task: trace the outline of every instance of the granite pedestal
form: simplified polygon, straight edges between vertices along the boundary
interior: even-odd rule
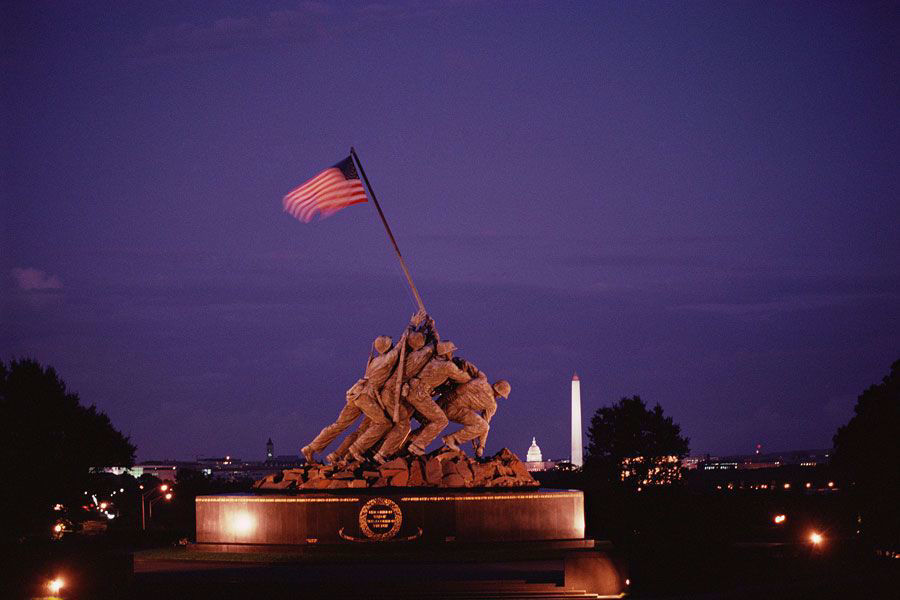
[[[460,491],[377,488],[344,493],[311,493],[292,495],[228,495],[200,496],[196,498],[197,547],[225,546],[235,551],[251,551],[255,548],[300,546],[331,544],[445,542],[499,542],[584,540],[584,517],[583,492],[575,490],[520,490]]]

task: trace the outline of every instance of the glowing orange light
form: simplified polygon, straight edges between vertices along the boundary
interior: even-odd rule
[[[625,580],[625,584],[626,586],[630,586],[631,582],[630,579],[626,578]]]
[[[789,483],[785,483],[783,486],[784,490],[785,488],[786,490],[791,488],[791,484]]]
[[[160,490],[164,492],[168,490],[169,488],[168,484],[163,484],[161,485],[160,486]]]
[[[63,525],[59,523],[57,523],[53,528],[54,532],[59,533],[63,531]]]
[[[108,504],[107,502],[101,502],[99,506],[101,510],[105,510],[107,508]]]
[[[165,499],[170,501],[173,496],[173,494],[172,493],[168,493],[165,495]]]
[[[807,489],[811,488],[811,485],[813,485],[809,482],[808,481],[805,485],[805,486]]]
[[[255,528],[256,524],[255,519],[249,513],[243,512],[233,515],[231,522],[231,528],[236,534],[243,535],[250,533]]]
[[[829,481],[827,484],[827,485],[829,488],[833,488],[834,487],[834,483],[833,481]]]
[[[809,541],[814,545],[818,546],[824,541],[824,537],[819,533],[814,531],[809,534]]]
[[[779,514],[775,516],[773,520],[775,524],[781,524],[785,522],[786,520],[786,515],[782,514]]]
[[[58,577],[48,582],[47,587],[52,594],[58,593],[65,583],[63,579]]]

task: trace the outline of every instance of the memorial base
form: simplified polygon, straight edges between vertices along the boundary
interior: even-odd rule
[[[385,546],[406,546],[411,544],[537,542],[569,543],[580,548],[591,542],[584,540],[583,492],[575,490],[486,491],[395,488],[364,489],[352,494],[334,493],[314,493],[291,495],[231,495],[199,496],[196,500],[196,549],[233,552],[263,551],[326,545]]]

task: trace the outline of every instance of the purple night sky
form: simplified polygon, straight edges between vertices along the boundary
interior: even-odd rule
[[[230,454],[260,460],[270,435],[279,454],[294,453],[338,413],[346,390],[361,373],[374,335],[398,334],[415,308],[373,205],[364,203],[307,226],[282,213],[280,199],[287,191],[357,148],[438,330],[492,378],[509,378],[514,389],[494,420],[488,452],[507,446],[522,455],[535,435],[546,457],[568,457],[569,383],[574,370],[581,375],[585,426],[595,409],[632,393],[662,405],[690,437],[693,454],[828,447],[836,427],[850,419],[857,394],[886,374],[900,354],[900,203],[898,199],[898,21],[895,3],[613,2],[389,2],[377,4],[346,2],[7,2],[2,9],[3,122],[0,352],[4,361],[27,355],[54,366],[85,404],[96,403],[138,446],[138,459]]]

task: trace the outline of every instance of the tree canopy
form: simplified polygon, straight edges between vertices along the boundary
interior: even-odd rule
[[[900,359],[893,363],[890,373],[882,379],[881,383],[869,386],[858,398],[854,410],[855,414],[847,424],[839,428],[833,439],[834,447],[833,465],[848,476],[855,483],[863,487],[897,490],[900,486],[900,471],[896,466],[900,458]]]
[[[76,393],[71,393],[52,367],[44,367],[32,359],[12,360],[8,366],[0,360],[0,410],[5,422],[4,433],[0,440],[0,454],[6,461],[8,482],[17,486],[15,495],[4,495],[5,516],[14,518],[15,526],[27,527],[54,503],[70,501],[83,492],[91,467],[110,466],[132,466],[136,447],[122,434],[113,427],[107,415],[93,406],[82,406]]]
[[[630,486],[638,486],[645,482],[660,483],[673,468],[678,470],[679,464],[671,458],[680,459],[689,452],[689,439],[681,436],[680,426],[664,415],[659,403],[649,410],[639,396],[621,398],[615,405],[599,408],[592,417],[587,434],[589,441],[586,459],[586,467],[611,482],[621,481]]]

